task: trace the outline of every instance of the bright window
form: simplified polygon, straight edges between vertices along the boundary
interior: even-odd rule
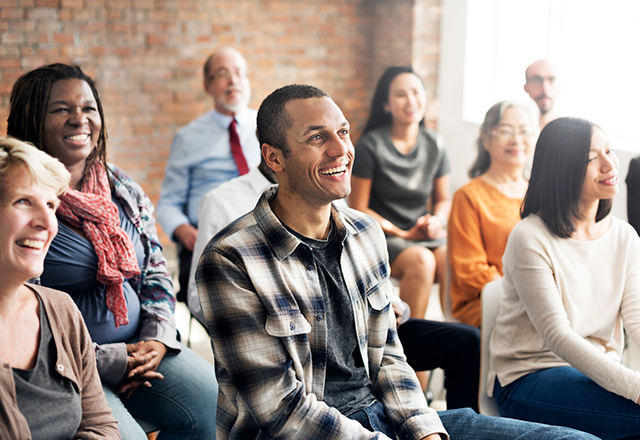
[[[514,99],[529,103],[532,109],[538,110],[523,89],[525,68],[536,59],[548,58],[558,69],[558,79],[562,89],[555,105],[559,115],[584,117],[601,126],[609,135],[615,148],[640,151],[640,25],[640,0],[468,0],[464,88],[463,118],[470,122],[481,123],[487,108],[501,99]]]

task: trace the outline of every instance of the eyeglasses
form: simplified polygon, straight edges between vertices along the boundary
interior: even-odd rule
[[[245,79],[252,73],[247,70],[242,70],[238,69],[233,72],[226,69],[220,69],[208,77],[209,80],[218,80],[229,81],[234,76],[240,80]]]
[[[507,128],[499,128],[501,129],[492,130],[491,133],[494,136],[502,140],[509,140],[519,136],[525,140],[529,140],[533,136],[533,132],[527,129],[523,129],[516,133],[513,129]]]
[[[527,82],[529,82],[536,85],[542,85],[545,81],[552,85],[556,83],[556,77],[554,76],[543,77],[539,75],[534,75],[534,76],[527,78]]]

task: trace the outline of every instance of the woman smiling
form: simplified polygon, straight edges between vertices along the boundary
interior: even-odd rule
[[[97,372],[91,339],[79,311],[67,294],[26,282],[41,275],[47,251],[58,230],[55,212],[59,205],[58,196],[66,190],[70,176],[61,163],[31,146],[14,139],[0,139],[0,277],[2,284],[0,296],[0,400],[3,415],[0,419],[0,437],[4,439],[49,439],[54,438],[115,439],[119,438],[115,420],[106,401]]]
[[[636,343],[640,343],[640,238],[629,224],[610,215],[611,200],[618,192],[618,160],[605,133],[593,123],[579,118],[560,118],[549,123],[541,133],[536,146],[529,187],[525,196],[521,222],[512,230],[504,255],[503,292],[495,328],[490,341],[491,365],[488,385],[503,416],[576,428],[606,439],[630,438],[640,434],[640,373],[621,365],[625,329]]]
[[[362,138],[357,142],[349,204],[353,208],[369,214],[379,222],[386,237],[392,276],[400,278],[400,296],[410,306],[412,318],[424,318],[432,286],[436,278],[440,281],[440,295],[443,300],[446,263],[446,227],[450,206],[449,177],[450,167],[447,153],[440,138],[425,127],[424,121],[427,105],[427,95],[421,79],[410,67],[389,67],[380,79],[373,97],[369,119]]]
[[[77,66],[54,64],[36,69],[19,78],[12,90],[7,134],[28,141],[60,160],[71,174],[70,189],[62,198],[58,213],[59,233],[52,243],[45,261],[41,284],[67,292],[80,308],[93,341],[98,344],[96,354],[98,368],[108,402],[117,420],[120,433],[124,439],[147,439],[134,417],[161,427],[160,439],[215,438],[217,384],[212,366],[176,340],[173,289],[156,231],[152,204],[140,186],[106,159],[106,133],[101,100],[92,80]]]
[[[461,322],[478,327],[481,323],[481,307],[480,292],[485,284],[502,276],[502,258],[509,234],[520,218],[520,207],[527,188],[527,182],[522,175],[533,148],[532,120],[528,110],[521,104],[503,100],[492,106],[486,114],[477,143],[478,155],[469,172],[470,182],[456,191],[453,200],[449,224],[448,248],[451,273],[450,293],[452,302],[452,314]]]

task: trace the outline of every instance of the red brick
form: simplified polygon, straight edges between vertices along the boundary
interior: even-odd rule
[[[0,94],[10,94],[14,84],[14,82],[0,82]]]
[[[58,8],[60,5],[60,0],[35,0],[35,6],[44,7],[51,7]]]
[[[60,56],[60,49],[57,47],[43,47],[37,49],[37,54],[43,56],[53,57]]]
[[[149,10],[153,9],[155,5],[153,0],[133,0],[133,7],[137,9],[140,9]]]
[[[0,8],[0,18],[5,19],[23,19],[25,15],[24,9],[20,8],[12,9],[14,8]],[[15,29],[15,26],[11,26],[12,29]],[[16,23],[13,21],[12,25]],[[33,26],[33,23],[30,24]]]
[[[53,41],[56,43],[73,43],[74,41],[74,37],[72,34],[62,33],[58,33],[53,35]]]
[[[0,36],[0,42],[3,44],[13,44],[20,43],[24,42],[25,38],[25,34],[18,32],[3,32]]]
[[[166,35],[153,34],[149,34],[148,36],[147,34],[147,44],[150,46],[162,46],[166,45],[167,39]]]
[[[61,5],[63,8],[67,8],[78,9],[83,8],[84,4],[83,5],[83,0],[61,0]]]
[[[105,55],[107,52],[107,48],[103,46],[93,46],[88,48],[88,53],[92,55]]]

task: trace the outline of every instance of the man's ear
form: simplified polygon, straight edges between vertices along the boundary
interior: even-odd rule
[[[528,89],[528,80],[523,86],[524,91],[528,94],[530,95],[530,93]]]
[[[283,171],[284,165],[283,155],[281,150],[267,143],[263,143],[261,147],[263,157],[267,165],[270,169],[276,173]]]
[[[210,84],[211,86],[212,79],[210,78],[205,77],[203,80],[203,88],[206,93],[212,96],[214,95],[209,91]]]

